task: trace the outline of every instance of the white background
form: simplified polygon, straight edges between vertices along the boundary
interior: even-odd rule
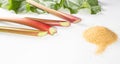
[[[82,22],[81,22],[77,24],[73,24],[69,27],[65,28],[66,27],[57,27],[58,31],[58,33],[53,36],[47,35],[49,36],[41,37],[36,37],[20,35],[10,34],[4,33],[0,33],[0,64],[120,64],[120,40],[119,40],[107,48],[103,54],[99,55],[97,55],[95,54],[96,46],[85,41],[83,37],[82,36],[83,31],[89,27],[97,25],[103,26],[107,27],[112,30],[117,34],[118,34],[118,38],[120,35],[120,1],[118,0],[100,0],[103,9],[101,13],[97,15],[95,15],[83,14],[79,13],[75,15],[82,18]],[[54,16],[50,15],[40,15],[40,17],[54,19],[58,19]],[[7,15],[11,16],[11,14],[7,14],[9,13],[1,9],[0,10],[0,15],[3,16],[3,15]],[[12,24],[1,22],[1,25],[14,25]],[[15,24],[14,26],[16,26]]]

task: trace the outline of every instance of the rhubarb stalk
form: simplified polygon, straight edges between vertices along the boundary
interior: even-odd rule
[[[27,3],[28,1],[28,3],[37,7],[50,13],[56,16],[71,22],[73,23],[77,23],[77,22],[81,21],[81,19],[75,16],[61,12],[57,11],[53,9],[51,9],[40,4],[32,0],[26,0]]]
[[[18,28],[10,27],[0,26],[0,32],[3,32],[12,33],[25,35],[36,36],[40,36],[41,37],[47,35],[47,32],[45,31],[35,30],[22,28]]]
[[[33,27],[34,28],[44,31],[48,31],[48,33],[52,35],[56,33],[56,29],[52,27],[51,26],[37,21],[25,18],[11,17],[0,17],[0,20],[3,21],[12,22],[21,24]]]
[[[24,17],[26,18],[38,21],[43,23],[48,24],[52,26],[59,26],[66,27],[70,26],[70,22],[66,21],[58,20],[54,20],[44,19],[36,18],[28,17]]]

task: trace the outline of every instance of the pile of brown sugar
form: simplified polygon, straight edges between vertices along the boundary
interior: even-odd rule
[[[84,38],[89,42],[94,44],[98,46],[98,48],[96,52],[97,53],[101,53],[105,50],[107,46],[113,43],[117,40],[117,35],[113,32],[107,28],[102,26],[95,26],[90,28],[89,28],[86,30],[85,31],[83,34]]]

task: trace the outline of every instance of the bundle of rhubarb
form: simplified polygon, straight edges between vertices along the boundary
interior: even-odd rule
[[[6,32],[20,34],[35,36],[45,36],[47,34],[54,35],[57,31],[55,27],[54,29],[54,26],[58,26],[65,27],[70,26],[71,23],[76,23],[80,21],[81,21],[81,19],[72,15],[61,12],[51,9],[36,2],[32,0],[26,0],[26,2],[36,7],[45,11],[54,15],[63,19],[64,20],[55,20],[43,19],[39,18],[25,17],[22,18],[18,17],[2,17],[1,15],[0,20],[3,21],[4,21],[16,23],[32,27],[36,29],[37,30],[30,29],[20,28],[10,27],[0,26],[0,31],[2,32]]]

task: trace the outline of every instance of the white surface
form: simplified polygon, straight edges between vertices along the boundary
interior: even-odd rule
[[[111,1],[105,0],[101,0],[103,9],[105,9],[100,13],[102,14],[96,15],[78,14],[75,15],[83,19],[83,21],[77,24],[73,24],[71,27],[65,28],[57,27],[58,31],[58,33],[57,34],[53,36],[48,36],[50,35],[41,38],[39,37],[35,37],[19,35],[9,34],[4,33],[0,33],[0,64],[120,64],[120,42],[119,40],[115,43],[108,47],[104,53],[100,55],[95,55],[95,51],[96,49],[95,45],[91,44],[90,44],[83,39],[82,34],[84,30],[91,26],[98,25],[105,26],[117,33],[119,38],[120,34],[120,7],[119,0],[109,0]],[[51,15],[43,15],[39,17],[50,18],[56,19],[55,18],[55,17]],[[0,9],[0,15],[9,15],[5,13],[4,13],[5,12]],[[1,25],[10,25],[7,23],[3,23],[2,21]],[[10,16],[12,15],[10,14],[9,14]]]

